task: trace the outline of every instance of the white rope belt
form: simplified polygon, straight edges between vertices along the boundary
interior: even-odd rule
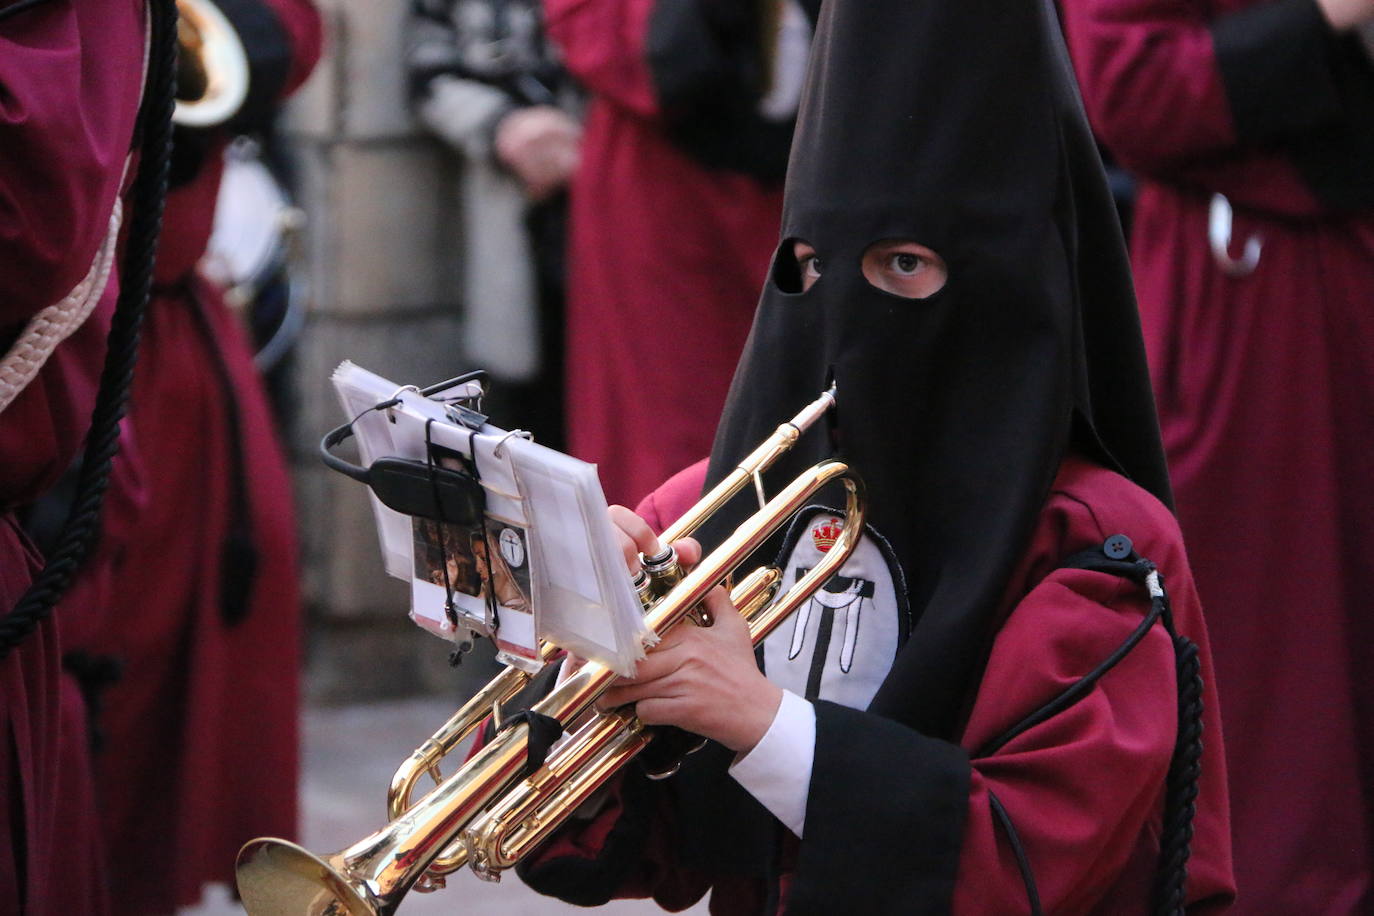
[[[117,199],[109,220],[106,236],[86,276],[60,301],[45,308],[32,318],[19,337],[0,361],[0,412],[4,411],[38,373],[60,343],[77,330],[93,311],[105,291],[114,262],[122,215],[122,203]]]

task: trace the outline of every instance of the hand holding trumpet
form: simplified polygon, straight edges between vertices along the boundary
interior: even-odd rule
[[[766,733],[781,701],[782,690],[767,680],[757,666],[747,624],[731,603],[725,588],[718,586],[709,593],[704,603],[714,623],[711,627],[675,626],[637,667],[635,678],[621,680],[603,694],[597,705],[605,710],[634,702],[638,719],[648,725],[672,725],[716,741],[738,753],[748,753]],[[632,574],[639,570],[639,554],[652,555],[662,549],[658,538],[644,519],[623,506],[611,506],[610,515]],[[696,540],[688,538],[673,542],[680,564],[689,569],[700,560],[702,551]]]

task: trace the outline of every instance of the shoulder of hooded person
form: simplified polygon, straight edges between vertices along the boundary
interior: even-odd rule
[[[1025,595],[1065,566],[1065,560],[1080,551],[1101,547],[1108,538],[1124,534],[1138,555],[1156,564],[1165,576],[1191,576],[1187,569],[1182,536],[1176,517],[1156,496],[1119,473],[1072,452],[1064,459],[1033,530],[1026,551],[1008,583],[1008,596]],[[1078,589],[1088,587],[1090,597],[1108,604],[1106,593],[1133,587],[1128,581],[1099,574],[1067,577]]]
[[[675,474],[642,499],[635,508],[636,513],[646,520],[657,533],[663,531],[697,502],[705,483],[708,461],[701,459]]]

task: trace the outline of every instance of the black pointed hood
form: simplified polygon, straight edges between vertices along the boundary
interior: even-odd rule
[[[1052,6],[1043,0],[829,0],[822,10],[789,166],[780,247],[718,429],[707,481],[714,483],[782,421],[835,380],[839,403],[832,437],[813,431],[767,479],[773,491],[802,468],[833,453],[854,465],[868,484],[871,524],[891,542],[909,585],[914,630],[870,708],[933,736],[952,739],[979,672],[1012,568],[1023,552],[1059,465],[1071,447],[1120,472],[1168,503],[1170,496],[1124,244]],[[948,282],[926,299],[904,299],[870,286],[859,269],[866,247],[883,239],[913,240],[937,251],[948,265]],[[800,293],[790,252],[796,238],[813,245],[825,267],[812,289]],[[743,505],[702,532],[710,545],[749,508]]]

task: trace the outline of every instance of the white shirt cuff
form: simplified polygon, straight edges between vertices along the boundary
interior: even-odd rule
[[[815,714],[813,704],[784,689],[782,700],[768,731],[753,749],[728,769],[731,776],[798,837],[802,836],[815,749]]]

